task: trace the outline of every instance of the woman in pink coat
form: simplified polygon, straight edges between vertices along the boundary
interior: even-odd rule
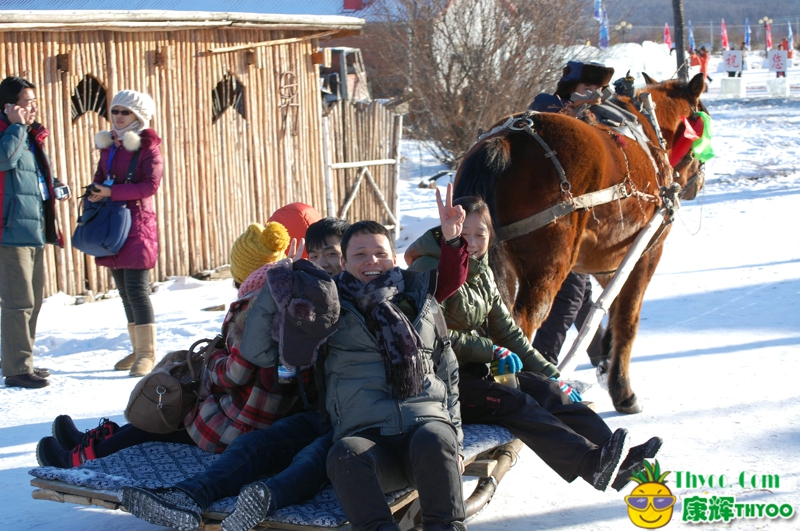
[[[131,229],[128,237],[118,254],[95,259],[97,264],[110,268],[121,297],[127,319],[129,332],[134,351],[116,364],[114,370],[129,370],[131,376],[143,376],[151,371],[155,362],[156,329],[153,310],[150,300],[150,271],[156,264],[158,253],[158,229],[153,197],[158,190],[162,178],[163,162],[159,147],[162,141],[155,131],[148,127],[156,106],[149,95],[130,90],[125,90],[116,94],[111,103],[112,130],[98,133],[96,143],[102,152],[94,180],[94,192],[88,198],[94,202],[109,197],[114,201],[125,201],[131,213]]]

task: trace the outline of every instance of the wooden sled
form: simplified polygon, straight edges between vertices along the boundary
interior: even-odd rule
[[[466,458],[464,476],[480,478],[472,494],[466,500],[467,518],[475,515],[490,502],[498,485],[508,471],[515,463],[522,446],[521,441],[514,439]],[[117,491],[98,489],[84,486],[72,485],[64,481],[39,478],[33,478],[30,484],[37,489],[31,493],[34,499],[101,507],[108,509],[126,510],[117,496]],[[415,529],[421,529],[420,508],[417,491],[412,489],[390,502],[390,507],[398,524],[403,531]],[[266,520],[254,529],[276,529],[288,531],[346,531],[352,529],[349,523],[331,526],[323,525],[298,524]],[[205,511],[202,516],[204,521],[200,528],[209,531],[221,531],[221,520],[227,516],[227,512]]]

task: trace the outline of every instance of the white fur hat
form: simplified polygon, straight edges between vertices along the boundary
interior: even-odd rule
[[[114,97],[111,103],[111,108],[118,106],[128,109],[136,115],[143,129],[149,127],[149,123],[155,112],[155,104],[152,98],[147,94],[131,90],[124,90],[117,93]]]

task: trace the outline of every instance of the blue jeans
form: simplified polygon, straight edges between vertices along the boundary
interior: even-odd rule
[[[175,486],[191,495],[202,509],[206,509],[216,501],[228,497],[237,495],[243,486],[273,474],[266,482],[272,494],[269,513],[289,505],[300,503],[315,495],[327,481],[326,468],[327,454],[332,444],[332,431],[329,424],[321,425],[318,412],[301,412],[280,420],[269,427],[247,433],[239,437],[223,451],[219,459],[203,472],[179,483]]]

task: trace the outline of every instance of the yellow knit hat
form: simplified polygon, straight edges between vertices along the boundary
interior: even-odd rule
[[[231,265],[231,273],[235,282],[239,284],[243,283],[251,273],[268,263],[274,262],[285,258],[284,251],[290,243],[289,233],[283,225],[277,222],[270,222],[263,226],[257,223],[251,224],[245,232],[236,240],[231,249],[230,259]]]

